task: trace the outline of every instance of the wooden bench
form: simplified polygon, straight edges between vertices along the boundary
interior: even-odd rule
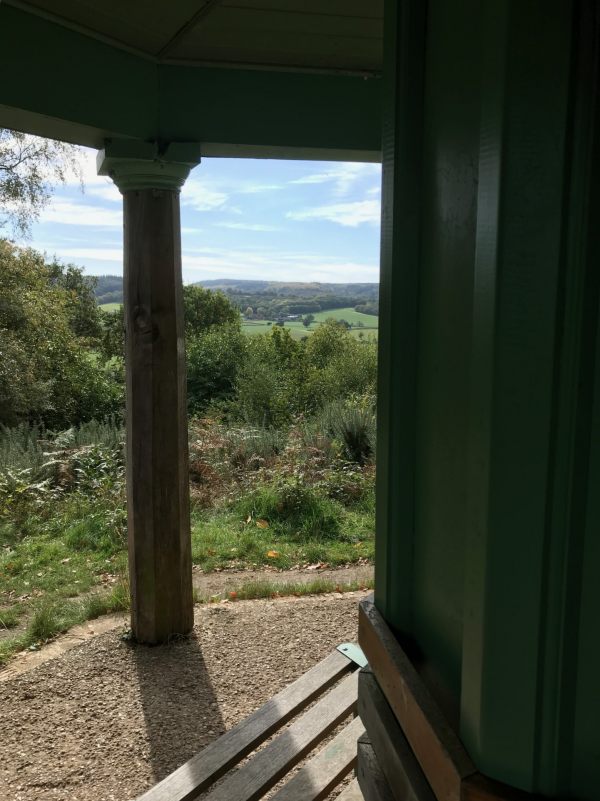
[[[345,643],[248,717],[216,740],[140,797],[137,801],[189,801],[204,793],[203,801],[259,801],[335,729],[345,720],[350,721],[270,797],[273,801],[315,801],[326,798],[355,767],[357,758],[357,741],[364,733],[364,726],[356,715],[357,707],[358,669],[366,663],[360,649],[352,644]],[[357,783],[354,779],[338,797],[339,801],[362,801],[363,797]],[[271,741],[259,750],[255,750],[271,736]],[[253,756],[239,765],[251,752]]]

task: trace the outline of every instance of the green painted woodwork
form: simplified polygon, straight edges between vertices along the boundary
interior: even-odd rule
[[[389,623],[411,642],[422,676],[460,732],[479,770],[527,791],[590,800],[599,798],[600,639],[597,635],[600,508],[600,378],[598,297],[600,280],[599,69],[599,9],[593,2],[520,3],[497,0],[469,3],[429,0],[425,48],[406,61],[393,49],[409,29],[412,3],[406,1],[386,16],[385,121],[401,120],[388,142],[384,126],[380,408],[376,601]],[[423,97],[408,94],[405,78],[425,58]],[[393,201],[406,202],[407,186],[413,191],[412,240],[407,235],[407,217]],[[422,130],[422,156],[409,133]]]
[[[381,80],[359,76],[160,65],[25,12],[0,3],[0,74],[11,77],[0,82],[0,125],[48,136],[54,136],[101,149],[106,137],[209,143],[202,151],[211,155],[266,155],[292,158],[298,148],[314,157],[379,159],[381,132]]]
[[[571,57],[572,4],[565,2],[519,5],[489,0],[485,7],[483,47],[481,148],[474,301],[468,545],[465,602],[461,720],[462,735],[475,761],[484,772],[529,791],[558,792],[540,773],[541,728],[553,722],[544,720],[540,709],[546,690],[546,679],[551,663],[543,665],[544,637],[553,635],[551,619],[555,577],[547,573],[553,549],[560,547],[568,533],[562,528],[553,544],[548,506],[553,499],[549,473],[552,469],[554,385],[560,320],[556,317],[561,277],[565,161]]]
[[[427,46],[422,187],[422,237],[419,276],[419,303],[415,493],[415,536],[412,579],[413,634],[422,652],[425,676],[452,720],[458,720],[461,675],[463,598],[466,518],[469,374],[479,139],[480,100],[479,95],[480,72],[472,66],[481,58],[480,2],[473,0],[451,3],[446,0],[429,0],[427,15]]]
[[[10,126],[12,118],[11,107],[17,110],[16,117],[28,122],[32,133],[50,136],[57,126],[63,135],[69,132],[68,124],[75,126],[72,139],[86,145],[102,147],[104,138],[113,134],[141,138],[155,138],[157,97],[156,92],[156,66],[150,62],[24,12],[1,4],[0,9],[0,74],[4,77],[0,83],[0,104],[8,108],[0,108],[0,125]]]
[[[381,79],[350,76],[313,75],[294,73],[191,67],[165,66],[160,68],[160,137],[166,140],[180,139],[225,145],[299,148],[319,148],[335,151],[343,143],[344,148],[370,160],[381,149]]]
[[[135,140],[108,140],[103,150],[98,153],[97,160],[98,174],[110,176],[121,192],[149,189],[180,190],[189,174],[190,170],[200,162],[200,146],[194,143],[171,143],[161,150],[156,143],[142,142]]]
[[[422,133],[422,99],[425,22],[425,5],[419,0],[398,3],[391,0],[385,5],[384,74],[384,91],[386,99],[382,141],[383,163],[378,386],[377,493],[375,591],[376,604],[392,627],[408,633],[412,628],[411,586],[414,524],[415,394],[416,361],[417,295],[420,247],[420,193]]]

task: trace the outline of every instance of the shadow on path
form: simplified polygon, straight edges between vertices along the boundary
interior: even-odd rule
[[[149,759],[156,781],[162,779],[223,733],[225,729],[216,698],[204,661],[200,644],[193,633],[189,638],[181,638],[167,645],[158,646],[132,645],[139,684],[140,696],[150,750]]]

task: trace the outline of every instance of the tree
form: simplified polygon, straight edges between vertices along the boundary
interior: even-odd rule
[[[122,389],[105,369],[100,359],[85,346],[86,342],[77,336],[72,329],[69,304],[71,300],[68,291],[53,283],[51,270],[45,263],[42,255],[31,249],[20,248],[0,239],[0,425],[12,425],[21,421],[41,421],[52,427],[65,427],[94,417],[99,418],[118,411],[122,401]]]
[[[186,285],[183,290],[184,302],[184,313],[186,332],[187,337],[216,325],[231,324],[239,323],[240,315],[238,310],[226,295],[219,291],[215,292],[198,285]]]
[[[82,269],[74,265],[64,265],[55,261],[47,265],[51,284],[64,290],[66,294],[66,304],[71,328],[76,336],[92,341],[100,339],[102,332],[101,313],[95,297],[95,291],[98,279],[83,275]]]
[[[315,316],[312,314],[306,314],[302,320],[303,324],[307,329],[315,319]]]
[[[74,145],[0,128],[0,228],[8,227],[18,236],[27,236],[30,232],[31,226],[48,202],[57,183],[65,183],[70,174],[82,181],[82,174],[80,149]]]

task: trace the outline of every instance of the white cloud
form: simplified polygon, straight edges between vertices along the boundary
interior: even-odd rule
[[[84,187],[84,194],[96,197],[113,202],[121,203],[123,198],[120,192],[114,183],[104,180],[102,184],[94,184],[90,186],[86,184]]]
[[[229,188],[232,193],[247,194],[255,194],[259,193],[279,190],[283,188],[283,186],[278,184],[257,184],[250,182],[249,183],[233,184]]]
[[[259,232],[274,232],[282,230],[279,227],[270,225],[238,222],[218,222],[212,224],[218,227],[239,230],[245,230]]]
[[[103,261],[115,263],[122,265],[123,259],[123,252],[121,248],[100,248],[78,247],[69,247],[65,248],[60,246],[49,246],[41,249],[52,254],[65,261],[73,262],[90,260],[97,261]]]
[[[309,174],[293,180],[289,183],[296,184],[315,184],[332,183],[334,194],[341,197],[347,195],[358,180],[362,178],[378,175],[380,174],[380,165],[367,163],[352,163],[342,163],[322,172]]]
[[[183,253],[183,268],[186,281],[196,281],[201,279],[226,277],[269,280],[338,282],[359,281],[379,281],[379,268],[377,264],[356,262],[349,260],[330,258],[313,253],[291,252],[280,252],[268,250],[244,250],[209,248],[192,248]]]
[[[199,211],[212,211],[218,209],[223,209],[228,199],[227,193],[210,188],[200,180],[189,179],[185,184],[182,190],[181,197],[182,204],[190,206]]]
[[[121,228],[123,224],[123,217],[121,209],[110,209],[55,197],[49,205],[45,208],[40,216],[40,221],[45,223],[49,222],[67,225],[107,227]]]
[[[288,212],[286,216],[290,219],[299,221],[316,220],[323,220],[336,223],[343,226],[354,227],[366,223],[376,225],[380,223],[380,203],[375,200],[360,201],[327,205],[295,212]]]

